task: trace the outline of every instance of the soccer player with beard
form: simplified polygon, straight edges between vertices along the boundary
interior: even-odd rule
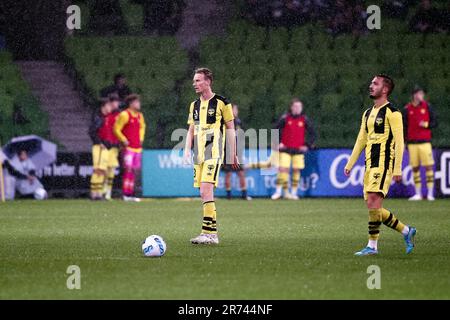
[[[401,233],[406,244],[406,253],[409,254],[414,249],[414,239],[416,232],[416,228],[405,225],[396,218],[393,213],[383,207],[383,201],[388,192],[392,178],[396,183],[401,182],[402,176],[402,160],[404,148],[402,116],[401,112],[390,104],[388,98],[394,88],[394,82],[388,75],[380,74],[373,78],[369,87],[370,97],[375,104],[363,113],[360,130],[352,153],[344,170],[345,175],[349,176],[352,169],[361,153],[365,149],[365,160],[366,167],[364,179],[364,195],[369,213],[368,231],[369,239],[367,246],[354,254],[358,256],[374,255],[378,253],[378,241],[381,223]]]

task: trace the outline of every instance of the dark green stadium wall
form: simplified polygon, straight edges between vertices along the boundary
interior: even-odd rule
[[[429,98],[439,115],[440,125],[435,131],[434,138],[435,145],[448,147],[450,134],[450,36],[443,34],[409,34],[405,28],[398,28],[398,21],[385,20],[383,29],[360,37],[350,35],[330,36],[320,26],[306,25],[289,30],[282,28],[269,29],[241,21],[231,23],[226,36],[203,38],[195,54],[188,55],[172,37],[153,38],[145,37],[80,37],[68,38],[66,42],[66,52],[82,79],[90,90],[92,96],[96,96],[101,87],[110,83],[112,75],[119,71],[126,73],[133,90],[141,94],[144,99],[144,111],[148,115],[149,129],[146,147],[172,147],[175,143],[170,140],[170,133],[177,128],[185,128],[189,103],[196,98],[191,86],[192,66],[206,66],[212,69],[215,75],[214,90],[241,106],[241,117],[248,128],[271,128],[275,120],[287,109],[290,99],[295,95],[304,101],[306,113],[313,119],[319,135],[318,147],[352,147],[358,130],[361,112],[372,104],[366,91],[370,80],[376,73],[387,73],[395,79],[396,87],[392,96],[393,103],[401,109],[408,102],[411,90],[416,83],[428,88]]]

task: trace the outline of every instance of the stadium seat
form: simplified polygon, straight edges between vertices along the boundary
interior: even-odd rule
[[[312,27],[309,25],[305,25],[300,27],[295,28],[292,32],[290,47],[291,50],[301,51],[305,50],[309,47],[311,40],[311,31]]]
[[[0,104],[1,108],[0,123],[0,142],[3,143],[17,135],[36,134],[48,139],[48,132],[47,115],[43,113],[37,100],[33,97],[29,87],[22,77],[18,67],[13,63],[12,56],[8,51],[0,51]],[[29,124],[13,124],[13,114],[15,106],[20,106],[24,116],[29,120]]]

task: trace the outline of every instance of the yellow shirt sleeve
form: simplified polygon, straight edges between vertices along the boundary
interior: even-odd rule
[[[225,105],[222,110],[222,117],[224,121],[224,122],[228,122],[235,119],[234,118],[234,117],[232,109],[232,105],[230,103],[226,105]]]
[[[193,113],[194,106],[194,102],[193,102],[190,104],[189,113],[187,124],[189,125],[193,125],[194,124]]]
[[[401,113],[396,111],[389,114],[388,119],[392,132],[394,140],[394,148],[395,164],[393,173],[394,177],[402,174],[402,163],[404,148],[403,124]]]
[[[345,169],[350,170],[352,169],[359,157],[361,153],[364,149],[366,147],[367,141],[367,136],[365,120],[365,116],[366,112],[370,112],[369,110],[365,112],[364,112],[362,117],[360,129],[351,155],[345,167]]]
[[[143,142],[145,137],[146,125],[144,117],[144,116],[141,112],[140,117],[140,140],[142,144]]]
[[[113,128],[114,133],[116,136],[122,143],[127,141],[127,138],[123,135],[122,130],[129,120],[129,116],[127,112],[123,111],[118,116]]]

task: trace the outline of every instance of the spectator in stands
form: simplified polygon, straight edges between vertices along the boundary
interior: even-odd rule
[[[126,83],[126,78],[124,74],[120,73],[119,73],[114,76],[114,84],[111,85],[102,89],[100,93],[101,98],[107,98],[113,95],[117,95],[119,98],[122,106],[126,97],[132,93],[132,92]]]
[[[446,10],[442,10],[439,16],[439,19],[437,27],[437,31],[442,32],[449,32],[450,30],[450,1]]]
[[[348,33],[352,32],[353,28],[353,8],[351,4],[343,0],[337,0],[334,4],[333,9],[332,7],[333,13],[329,17],[327,22],[328,30],[331,34],[335,35],[343,33]]]
[[[383,3],[382,8],[382,12],[386,12],[389,17],[394,18],[401,19],[405,19],[407,16],[409,7],[407,2],[411,0],[387,0]]]
[[[366,25],[367,17],[367,12],[363,5],[361,4],[356,4],[353,8],[352,13],[353,15],[352,20],[352,31],[354,35],[360,35],[365,34],[368,32],[367,23]]]
[[[305,23],[309,19],[310,7],[311,4],[310,1],[306,1],[303,3],[298,0],[288,0],[285,4],[285,14],[284,25],[288,27],[292,25],[300,25]]]
[[[109,35],[122,34],[126,32],[127,30],[126,24],[124,20],[119,1],[103,0],[98,0],[94,1],[89,1],[89,5],[90,17],[88,21],[87,27],[89,31],[96,34]]]
[[[159,35],[174,35],[182,24],[182,13],[185,7],[185,0],[173,0],[169,1],[165,0],[135,0],[135,2],[142,3],[144,10],[144,28],[149,33],[155,33]]]
[[[433,32],[437,31],[438,27],[438,23],[440,19],[440,12],[435,8],[431,8],[431,0],[422,0],[415,15],[412,18],[410,22],[410,30],[413,32],[417,32],[426,33]]]
[[[5,197],[9,200],[14,200],[16,189],[22,196],[33,196],[35,199],[40,200],[47,198],[47,192],[36,176],[35,167],[32,161],[28,157],[27,151],[22,150],[18,153],[18,157],[13,159],[11,162],[7,160],[2,164],[6,170],[5,181]]]

